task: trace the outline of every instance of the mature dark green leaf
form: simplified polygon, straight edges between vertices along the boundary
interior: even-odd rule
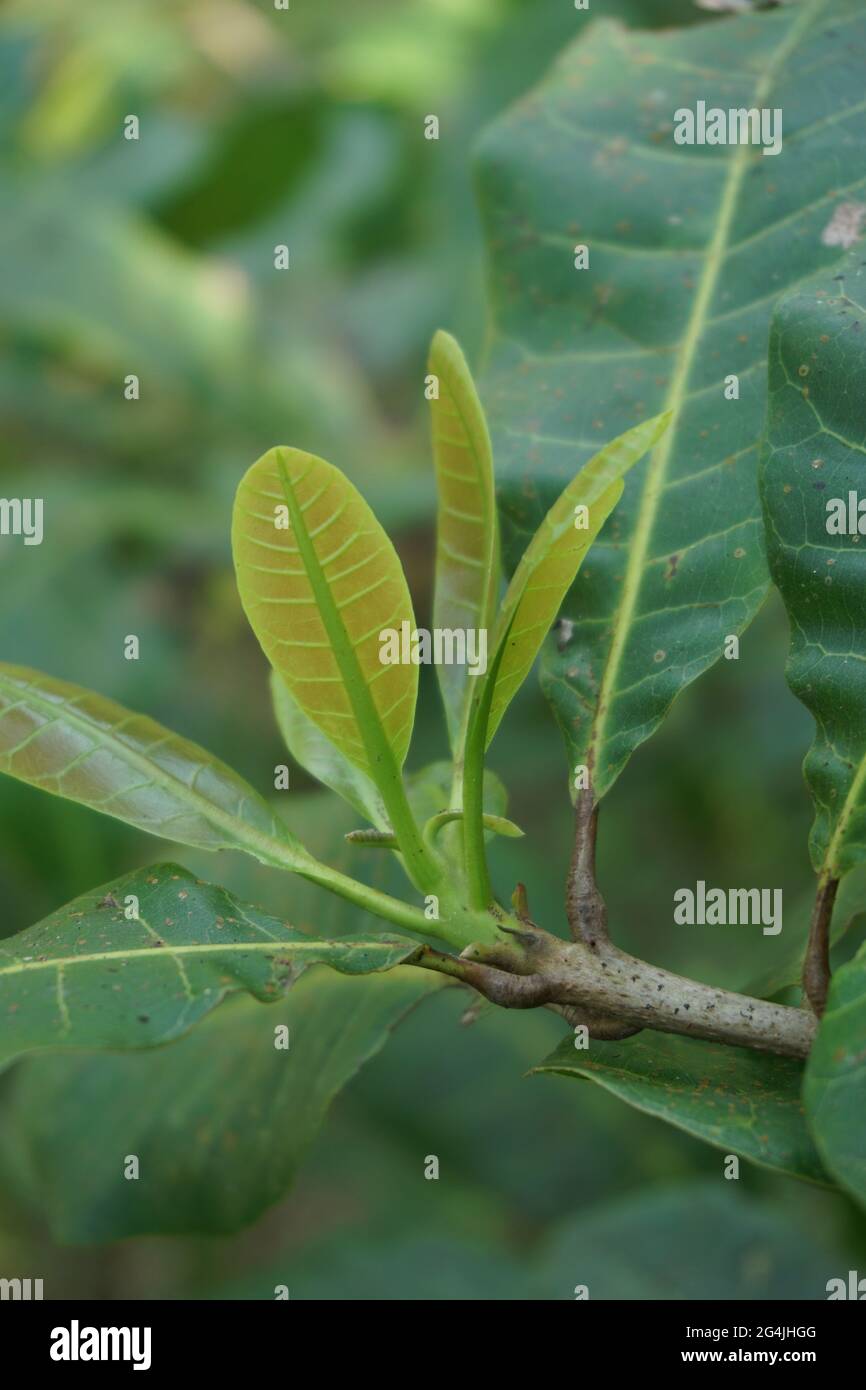
[[[735,1184],[691,1183],[685,1189],[652,1191],[620,1201],[608,1202],[557,1224],[531,1259],[520,1261],[510,1250],[464,1238],[397,1233],[389,1240],[372,1240],[361,1230],[327,1236],[299,1254],[289,1249],[263,1271],[219,1287],[216,1297],[273,1299],[277,1285],[288,1285],[292,1300],[341,1299],[415,1300],[573,1301],[583,1285],[591,1302],[608,1299],[693,1301],[697,1299],[782,1300],[825,1298],[827,1279],[838,1272],[838,1261],[821,1242],[792,1227],[789,1218],[738,1192]]]
[[[606,793],[634,749],[655,730],[677,693],[721,656],[726,636],[744,630],[762,601],[767,584],[754,463],[765,409],[764,370],[767,325],[774,298],[817,267],[836,265],[843,253],[821,236],[838,208],[866,184],[861,48],[866,38],[866,14],[856,0],[810,0],[800,5],[657,35],[596,23],[563,57],[546,81],[493,127],[482,148],[482,197],[493,255],[495,341],[486,394],[501,490],[507,559],[511,566],[563,484],[602,439],[659,410],[673,409],[675,423],[634,475],[562,611],[570,622],[546,648],[542,680],[567,738],[570,764],[591,764],[597,794]],[[674,113],[701,100],[710,108],[782,108],[784,148],[775,158],[748,144],[695,147],[673,143]],[[730,374],[739,376],[739,400],[725,400],[723,383]],[[574,269],[574,247],[589,246],[590,269]]]
[[[535,1071],[591,1079],[630,1104],[728,1152],[738,1154],[767,1167],[816,1182],[829,1182],[808,1132],[800,1099],[803,1069],[795,1060],[647,1032],[618,1043],[593,1043],[589,1050],[577,1050],[570,1036]]]
[[[861,388],[866,366],[866,348],[862,343],[866,296],[866,277],[862,277],[862,251],[848,259],[839,277],[825,271],[777,305],[770,340],[770,400],[761,476],[771,574],[783,597],[791,622],[791,647],[787,670],[790,687],[815,717],[816,736],[803,768],[817,810],[810,840],[813,864],[822,879],[839,878],[866,858],[866,551],[858,525],[858,497],[866,498],[866,409]],[[848,531],[852,507],[854,535]]]
[[[184,1034],[230,992],[244,991],[265,1002],[276,1000],[308,965],[322,962],[349,974],[386,970],[412,956],[418,945],[392,936],[322,940],[304,934],[215,886],[203,883],[177,865],[161,865],[136,871],[74,900],[41,922],[3,941],[0,951],[0,1017],[4,1018],[0,1049],[0,1063],[33,1049],[136,1048],[167,1042]]]
[[[233,1000],[173,1047],[136,1054],[37,1058],[24,1062],[13,1079],[9,1115],[16,1170],[27,1174],[25,1191],[46,1217],[57,1240],[92,1242],[148,1233],[226,1233],[249,1223],[282,1197],[335,1096],[382,1046],[407,1010],[437,987],[437,978],[406,970],[357,981],[317,969],[305,974],[286,999],[265,1010],[246,1000]],[[139,1158],[139,1179],[124,1176],[128,1154]],[[288,1049],[275,1046],[276,1030],[288,1028]]]
[[[577,1285],[587,1285],[590,1300],[609,1299],[660,1300],[730,1299],[743,1300],[826,1298],[826,1280],[839,1271],[827,1247],[791,1226],[790,1217],[736,1191],[738,1184],[694,1184],[684,1189],[644,1193],[575,1218],[556,1234],[542,1256],[536,1284],[538,1298],[573,1299]]]
[[[172,841],[212,850],[231,848],[244,849],[262,861],[286,868],[305,859],[305,851],[246,781],[204,749],[167,730],[147,716],[132,713],[115,702],[80,687],[25,668],[0,663],[0,771],[44,790],[73,800]]]
[[[212,1296],[224,1300],[274,1299],[277,1286],[287,1286],[292,1301],[502,1301],[523,1300],[529,1297],[527,1270],[505,1249],[483,1244],[469,1232],[463,1240],[456,1235],[409,1232],[388,1240],[371,1238],[362,1231],[342,1229],[300,1254],[292,1250],[264,1269],[221,1285]]]
[[[807,1065],[804,1092],[807,1115],[819,1150],[829,1172],[862,1203],[866,1206],[866,947],[862,947],[854,959],[837,970],[832,977],[827,1006]]]

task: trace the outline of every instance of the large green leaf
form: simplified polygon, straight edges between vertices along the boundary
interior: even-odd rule
[[[436,978],[405,970],[355,981],[316,968],[306,973],[286,999],[265,1010],[246,1000],[231,1001],[171,1048],[128,1054],[41,1057],[26,1061],[13,1078],[9,1109],[4,1121],[11,1131],[15,1170],[26,1174],[25,1191],[47,1220],[57,1240],[94,1242],[139,1234],[226,1233],[249,1223],[284,1196],[334,1097],[387,1041],[393,1028],[416,1002],[437,988]],[[141,1169],[137,1181],[124,1176],[126,1155],[136,1155]],[[288,1028],[288,1049],[275,1046],[275,1029]]]
[[[594,1080],[626,1102],[724,1150],[785,1173],[817,1182],[829,1182],[808,1132],[800,1097],[803,1069],[795,1060],[658,1034],[646,1033],[618,1043],[593,1043],[589,1050],[577,1050],[570,1036],[535,1071]]]
[[[803,769],[817,809],[810,844],[814,866],[823,879],[839,878],[866,858],[866,552],[861,534],[837,534],[827,529],[836,523],[828,508],[838,500],[848,512],[849,495],[854,493],[854,526],[858,495],[865,498],[866,410],[861,389],[866,367],[866,349],[861,341],[864,315],[859,281],[863,252],[848,259],[840,277],[825,271],[779,303],[774,316],[770,346],[770,398],[761,474],[771,574],[783,597],[791,622],[791,645],[787,674],[791,688],[815,717],[816,735]]]
[[[792,1226],[789,1214],[738,1192],[738,1184],[714,1182],[646,1192],[575,1217],[554,1234],[542,1256],[535,1284],[538,1298],[573,1300],[576,1286],[587,1286],[590,1302],[605,1299],[648,1300],[785,1300],[826,1298],[826,1279],[838,1272],[838,1258],[812,1236]]]
[[[220,1286],[215,1297],[273,1299],[276,1286],[287,1284],[292,1300],[405,1300],[574,1301],[580,1288],[586,1288],[590,1303],[606,1300],[783,1300],[826,1298],[826,1281],[838,1272],[840,1257],[812,1235],[793,1226],[789,1215],[737,1190],[737,1183],[690,1182],[684,1187],[649,1190],[624,1199],[605,1202],[555,1224],[529,1258],[517,1259],[510,1247],[489,1240],[483,1245],[468,1230],[462,1239],[444,1232],[427,1235],[397,1229],[389,1239],[373,1239],[362,1229],[327,1234],[300,1253],[290,1248],[263,1269]]]
[[[506,556],[511,567],[563,484],[602,439],[656,410],[673,409],[674,424],[635,474],[562,612],[570,621],[547,646],[542,679],[567,739],[570,765],[592,764],[596,794],[605,794],[635,748],[655,730],[677,693],[721,656],[726,636],[744,630],[762,601],[767,585],[756,480],[756,445],[764,421],[764,344],[773,300],[820,265],[834,265],[843,253],[820,235],[839,205],[864,185],[861,47],[866,37],[866,14],[856,0],[811,0],[799,5],[656,35],[596,23],[571,47],[539,88],[495,124],[482,146],[481,189],[492,253],[495,337],[485,393],[500,483]],[[692,147],[673,143],[674,112],[701,101],[709,108],[783,108],[784,148],[775,158],[750,145]],[[590,269],[574,269],[574,247],[590,247]],[[724,380],[739,376],[739,400],[725,400]]]
[[[499,580],[499,544],[492,455],[486,421],[469,369],[455,339],[440,330],[433,338],[427,370],[438,378],[438,394],[431,402],[432,439],[438,494],[436,560],[433,623],[440,630],[474,629],[488,631],[493,624]],[[466,663],[437,663],[437,675],[442,693],[451,744],[459,750],[468,700],[473,682]]]
[[[264,862],[286,867],[304,862],[305,851],[245,780],[206,751],[148,718],[80,687],[22,667],[0,664],[0,771],[56,795],[63,796],[172,841],[211,850],[240,847]]]
[[[272,666],[280,674],[296,702],[347,759],[379,784],[393,780],[403,762],[411,739],[418,682],[417,664],[381,661],[380,632],[414,623],[411,599],[400,563],[392,544],[365,501],[348,479],[329,463],[295,449],[279,448],[270,451],[249,468],[238,488],[233,518],[232,539],[239,591],[247,616]]]
[[[362,1230],[341,1228],[301,1252],[290,1250],[266,1267],[223,1283],[211,1296],[224,1300],[274,1299],[275,1289],[286,1284],[293,1301],[425,1301],[523,1301],[531,1296],[526,1268],[497,1243],[483,1244],[471,1230],[463,1238],[452,1232],[394,1232],[389,1240],[372,1237]]]
[[[866,947],[862,947],[854,959],[837,970],[832,977],[827,1004],[807,1066],[804,1093],[807,1112],[816,1143],[829,1172],[866,1206]]]
[[[322,940],[303,934],[174,865],[160,865],[135,872],[80,897],[37,924],[0,944],[0,1064],[28,1050],[147,1047],[179,1037],[231,992],[244,991],[265,1002],[276,1000],[306,966],[322,962],[348,974],[389,969],[412,955],[418,945],[392,936]]]

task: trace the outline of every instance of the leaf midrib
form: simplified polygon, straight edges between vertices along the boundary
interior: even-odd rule
[[[17,974],[30,971],[65,968],[70,965],[93,964],[105,961],[117,962],[141,958],[154,959],[168,959],[180,955],[192,955],[223,954],[236,951],[288,952],[293,953],[315,951],[321,954],[339,954],[347,949],[388,952],[403,944],[399,942],[373,942],[344,940],[299,942],[291,940],[264,942],[235,942],[177,945],[166,943],[164,951],[154,945],[123,950],[89,953],[73,956],[51,958],[43,961],[20,961],[8,966],[0,966],[0,976]],[[406,943],[407,954],[413,947],[413,943]]]
[[[738,202],[742,183],[752,155],[751,145],[738,145],[731,161],[716,216],[716,230],[710,242],[686,330],[677,356],[673,377],[661,412],[673,411],[673,423],[650,458],[642,495],[638,523],[631,541],[620,601],[613,623],[613,634],[588,742],[587,764],[594,770],[616,692],[615,687],[641,587],[649,545],[678,429],[678,416],[685,399],[696,350],[706,328],[708,313],[728,246],[728,238]],[[756,83],[751,104],[760,107],[774,85],[778,71],[828,1],[814,0],[796,19]]]
[[[300,557],[324,628],[332,649],[353,718],[359,731],[366,759],[365,766],[344,755],[370,777],[379,791],[410,876],[419,888],[439,883],[438,869],[429,850],[423,844],[407,799],[401,773],[405,751],[400,755],[389,737],[371,691],[371,682],[365,676],[355,647],[346,628],[303,514],[303,509],[288,470],[283,449],[276,449],[276,474],[288,507]],[[412,604],[399,559],[394,550],[393,562],[400,577],[408,615],[414,625]],[[410,726],[414,723],[414,700]]]
[[[303,510],[282,454],[278,451],[278,477],[288,505],[300,556],[314,599],[339,670],[344,690],[363,743],[367,761],[366,771],[376,782],[387,806],[391,786],[400,781],[399,766],[350,637],[343,621],[304,518]],[[379,769],[380,777],[376,776],[374,769]]]

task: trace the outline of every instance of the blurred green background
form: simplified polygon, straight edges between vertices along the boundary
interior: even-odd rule
[[[282,752],[268,702],[265,663],[240,614],[227,542],[232,491],[251,460],[278,441],[333,459],[359,484],[399,544],[422,624],[430,613],[433,497],[421,386],[426,345],[437,325],[457,333],[476,366],[484,343],[484,258],[472,192],[471,145],[484,123],[531,85],[588,20],[565,0],[295,0],[281,13],[267,0],[44,0],[6,4],[0,16],[0,398],[3,495],[46,498],[46,541],[41,547],[0,544],[0,649],[2,656],[96,688],[203,743],[266,791]],[[553,1016],[485,1014],[469,1028],[459,1022],[468,997],[450,989],[425,1002],[337,1101],[289,1196],[246,1232],[230,1238],[146,1238],[93,1246],[56,1245],[41,1209],[8,1174],[0,1195],[0,1271],[45,1277],[49,1297],[271,1297],[278,1282],[299,1298],[571,1298],[574,1283],[590,1281],[594,1297],[818,1296],[826,1276],[866,1262],[866,1224],[845,1199],[742,1164],[739,1183],[722,1181],[722,1155],[586,1084],[523,1074],[553,1048],[563,1029]],[[808,808],[799,768],[811,722],[784,686],[785,619],[773,601],[744,639],[736,680],[724,662],[680,700],[660,735],[635,757],[604,809],[599,872],[619,943],[669,967],[736,988],[772,960],[773,939],[745,929],[672,930],[673,890],[696,882],[783,887],[788,941],[809,916]],[[171,853],[128,828],[0,779],[0,934],[15,933],[90,886]],[[528,838],[495,848],[499,893],[524,879],[536,917],[560,931],[571,820],[559,739],[533,680],[509,715],[492,757]],[[176,851],[187,867],[320,930],[339,929],[338,906],[238,857]],[[294,773],[290,816],[322,855],[348,864],[335,800]],[[689,0],[605,0],[592,10],[643,26],[709,21]],[[431,680],[426,682],[411,764],[444,755],[444,727]],[[274,244],[291,246],[292,270],[274,272]],[[142,660],[122,659],[125,634],[140,635]],[[421,139],[427,112],[440,117],[439,143]],[[140,375],[141,400],[123,400],[123,377]],[[120,137],[127,113],[141,121],[138,143]],[[440,1181],[423,1180],[428,1154],[440,1157]]]

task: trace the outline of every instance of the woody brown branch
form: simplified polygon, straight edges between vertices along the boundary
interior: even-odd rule
[[[566,913],[572,940],[585,942],[591,949],[599,942],[608,940],[607,915],[606,906],[596,884],[595,856],[599,807],[595,800],[591,782],[579,793],[575,807],[575,824],[574,843],[566,889]]]
[[[590,777],[586,788],[579,793],[575,807],[574,845],[566,887],[566,913],[572,940],[585,943],[591,950],[609,942],[607,909],[596,882],[596,849],[599,809]],[[586,1026],[591,1037],[609,1040],[618,1040],[637,1033],[641,1028],[590,1010],[552,1003],[550,1007],[561,1013],[573,1027]]]
[[[603,1020],[600,1028],[615,1026],[632,1031],[644,1028],[798,1058],[807,1057],[818,1026],[813,1012],[755,999],[681,977],[624,953],[606,942],[593,949],[582,943],[567,942],[535,926],[520,931],[520,941],[494,946],[469,947],[461,957],[449,957],[422,946],[413,963],[432,969],[437,969],[469,985],[496,1004],[510,1009],[557,1005],[557,1010],[578,1009],[584,1022],[594,1016]],[[601,1032],[595,1034],[589,1021],[590,1036],[612,1036]]]
[[[805,954],[802,979],[804,993],[816,1016],[820,1018],[825,1010],[831,972],[830,965],[830,927],[839,880],[833,878],[820,881],[810,924],[810,931]]]

